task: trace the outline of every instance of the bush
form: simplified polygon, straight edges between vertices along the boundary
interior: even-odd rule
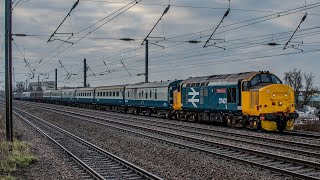
[[[28,143],[21,141],[14,141],[13,143],[3,142],[0,145],[0,158],[1,156],[0,165],[0,172],[3,176],[4,174],[9,175],[17,170],[17,168],[21,168],[26,167],[36,161],[36,158],[31,154],[30,150],[30,146]],[[10,152],[10,148],[12,149]]]

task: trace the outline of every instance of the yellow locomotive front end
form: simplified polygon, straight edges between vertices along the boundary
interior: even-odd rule
[[[299,116],[295,111],[295,106],[294,102],[295,97],[293,89],[289,86],[282,84],[280,80],[274,75],[267,72],[260,72],[249,80],[243,82],[242,101],[242,109],[243,113],[249,121],[254,122],[257,128],[269,131],[273,131],[277,130],[281,131],[286,130],[293,130],[294,126],[294,120]]]

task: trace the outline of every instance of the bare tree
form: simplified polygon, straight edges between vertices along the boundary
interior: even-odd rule
[[[303,74],[305,85],[305,93],[303,94],[303,98],[302,105],[307,105],[310,101],[312,97],[313,94],[319,92],[319,88],[315,86],[314,85],[315,76],[314,74],[310,72],[311,73],[305,73]]]
[[[315,86],[314,87],[315,75],[312,73],[302,73],[302,71],[297,69],[294,69],[290,71],[285,73],[285,75],[284,80],[286,84],[290,86],[294,89],[295,97],[295,102],[296,106],[302,105],[300,106],[306,105],[309,103],[313,94],[319,92],[319,88]],[[299,103],[299,95],[300,95],[303,89],[304,90],[306,91],[303,93],[302,94],[303,95],[301,103]]]
[[[15,91],[17,92],[21,92],[25,91],[25,87],[24,82],[20,81],[16,83],[16,87]]]
[[[284,80],[287,85],[291,86],[294,90],[295,98],[295,103],[297,107],[299,103],[299,96],[301,91],[303,87],[302,80],[303,82],[303,74],[301,70],[294,69],[288,72],[285,72],[285,75]]]

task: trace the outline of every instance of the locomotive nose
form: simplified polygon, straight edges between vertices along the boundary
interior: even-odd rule
[[[260,103],[267,109],[264,109],[264,110],[275,113],[280,112],[285,112],[289,113],[294,111],[294,93],[292,88],[281,84],[271,84],[260,89],[259,91],[263,98],[264,97],[266,98]]]

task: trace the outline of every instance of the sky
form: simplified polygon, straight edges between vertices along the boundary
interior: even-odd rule
[[[149,81],[162,81],[178,79],[185,79],[189,77],[252,71],[271,71],[282,79],[285,72],[296,68],[308,73],[314,73],[316,77],[315,84],[320,86],[319,58],[320,50],[320,1],[312,0],[270,0],[266,1],[248,0],[231,0],[229,5],[229,0],[138,0],[134,1],[126,0],[80,0],[78,5],[69,15],[53,37],[51,42],[47,42],[50,37],[68,13],[77,0],[14,0],[13,19],[13,34],[27,34],[27,37],[13,36],[13,54],[14,78],[16,82],[20,81],[35,82],[39,77],[40,81],[54,81],[54,70],[58,68],[58,86],[83,86],[83,59],[86,58],[89,69],[87,82],[92,86],[124,84],[143,82],[145,69],[145,45],[141,44],[165,10],[170,5],[169,11],[162,18],[149,36]],[[4,30],[4,1],[0,1],[0,55],[1,59],[0,66],[0,89],[4,86],[4,56],[3,52]],[[293,36],[293,32],[301,21],[306,12],[307,16]],[[218,26],[229,7],[229,13]],[[205,47],[203,47],[216,28],[215,32]],[[123,41],[122,38],[131,38],[135,41]],[[284,47],[292,35],[293,37],[285,49]],[[199,43],[189,43],[195,40]]]

